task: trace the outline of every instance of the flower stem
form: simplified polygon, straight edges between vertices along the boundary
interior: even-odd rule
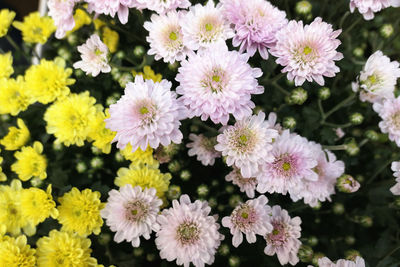
[[[345,150],[347,149],[347,145],[345,144],[341,145],[331,145],[333,146],[325,145],[323,147],[324,149],[333,150]]]
[[[271,85],[272,85],[282,92],[284,94],[288,96],[289,94],[290,96],[290,93],[282,87],[275,82],[271,83]]]
[[[325,117],[324,115],[322,118],[321,124],[325,123],[325,121],[328,117],[341,108],[350,102],[355,98],[355,94],[352,94],[334,107],[332,109],[325,113]]]

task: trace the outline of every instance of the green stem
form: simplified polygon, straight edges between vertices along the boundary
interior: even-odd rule
[[[275,76],[275,77],[268,81],[268,82],[272,84],[273,83],[275,83],[283,77],[284,77],[285,74],[283,73],[281,73]]]
[[[22,53],[26,56],[28,56],[15,42],[9,35],[6,35],[6,38],[7,40],[16,51],[18,51]]]
[[[366,144],[368,143],[369,139],[366,138],[362,140],[359,144],[359,148],[360,148]]]
[[[320,113],[322,118],[325,117],[325,113],[323,108],[321,99],[318,99],[318,105]]]
[[[393,254],[398,250],[400,249],[400,246],[398,246],[396,247],[388,253],[382,258],[377,265],[377,267],[384,266],[382,265],[384,261],[385,260]]]
[[[114,68],[116,68],[123,71],[129,71],[129,72],[135,69],[135,67],[133,67],[121,66],[110,62],[109,65]]]
[[[325,116],[323,116],[322,121],[323,124],[327,118],[335,112],[350,102],[355,98],[355,94],[352,94],[334,107],[332,109],[325,113]]]
[[[275,82],[270,84],[272,85],[282,92],[284,94],[288,96],[290,95],[290,93]]]
[[[347,128],[352,126],[352,123],[340,124],[336,124],[327,122],[323,122],[320,124],[327,126],[335,128]]]
[[[396,158],[391,158],[391,159],[384,163],[371,177],[367,182],[366,185],[367,183],[367,185],[371,183],[377,178],[380,173],[386,169],[388,165],[392,163],[395,159]]]
[[[325,145],[323,147],[324,149],[333,150],[345,150],[347,149],[347,145],[345,144],[341,145],[331,145],[333,146]]]
[[[348,10],[343,16],[341,20],[340,21],[339,25],[339,29],[342,29],[343,27],[344,22],[346,19],[350,14],[350,13]]]
[[[348,33],[350,31],[362,20],[361,16],[359,16],[359,18],[352,23],[342,34],[344,35]]]

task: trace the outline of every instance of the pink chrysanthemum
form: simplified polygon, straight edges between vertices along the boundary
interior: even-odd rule
[[[258,51],[263,59],[268,59],[268,49],[274,46],[276,42],[275,34],[287,24],[286,13],[271,5],[268,1],[262,0],[250,0],[246,1],[240,0],[222,0],[222,6],[223,12],[226,18],[234,27],[235,31],[235,35],[232,42],[235,47],[240,46],[240,53],[245,51],[252,57],[258,49]]]
[[[395,195],[400,195],[400,161],[394,162],[393,163],[392,161],[391,168],[394,173],[394,177],[396,177],[396,183],[392,188],[391,186],[390,191]]]
[[[362,14],[365,20],[370,20],[374,18],[374,13],[376,13],[382,10],[391,6],[398,7],[400,6],[400,0],[371,0],[367,1],[363,0],[350,0],[350,9],[351,13],[353,13],[356,7],[361,15]]]
[[[271,212],[271,208],[267,205],[268,199],[264,195],[260,195],[257,199],[249,200],[244,203],[238,205],[233,211],[231,215],[223,218],[222,221],[222,225],[225,227],[230,228],[230,232],[233,236],[232,243],[234,247],[238,247],[242,243],[243,239],[243,234],[245,234],[248,243],[256,243],[256,235],[264,236],[271,232],[273,228],[269,220],[269,213]]]
[[[144,81],[141,75],[136,75],[134,83],[129,83],[125,89],[125,93],[117,103],[110,106],[110,118],[106,119],[106,127],[111,130],[117,132],[113,142],[118,141],[117,147],[122,150],[129,142],[132,146],[132,151],[136,151],[139,146],[144,152],[149,144],[153,148],[157,148],[160,143],[164,146],[168,146],[171,142],[180,143],[183,137],[179,129],[180,124],[180,120],[184,118],[186,113],[184,107],[177,101],[175,92],[169,91],[172,85],[169,81],[165,80],[156,83],[151,80]]]
[[[117,13],[118,17],[121,23],[123,24],[127,23],[129,14],[129,8],[135,7],[138,8],[143,8],[137,0],[85,0],[88,4],[88,12],[94,12],[98,14],[102,14],[109,15],[114,18]]]
[[[382,121],[378,123],[380,128],[383,133],[388,133],[389,139],[395,142],[398,147],[400,147],[400,97],[385,100],[383,103],[374,103],[373,107],[382,119]]]
[[[118,190],[110,190],[106,206],[101,212],[101,216],[106,219],[106,223],[115,234],[114,239],[115,242],[119,243],[125,240],[132,243],[132,247],[138,247],[140,244],[140,236],[142,236],[146,239],[149,239],[151,232],[159,230],[159,224],[155,221],[163,201],[156,196],[156,190],[153,188],[145,188],[144,190],[139,186],[132,188],[132,185],[128,184]]]
[[[299,261],[297,254],[299,249],[301,245],[301,241],[299,239],[301,235],[301,226],[300,228],[301,221],[300,217],[291,218],[286,210],[283,209],[279,206],[273,206],[269,221],[272,224],[273,228],[272,232],[266,235],[265,238],[267,245],[264,250],[264,253],[270,256],[277,254],[278,259],[281,265],[284,265],[288,263],[292,265],[296,265]]]
[[[189,138],[192,142],[189,143],[185,146],[191,149],[188,150],[188,155],[191,156],[197,156],[197,160],[201,162],[204,166],[210,165],[210,166],[214,165],[215,161],[215,159],[221,157],[221,153],[220,152],[215,150],[214,146],[217,144],[216,137],[207,137],[202,134],[199,135],[191,134],[190,133]]]
[[[179,201],[173,199],[172,208],[164,209],[157,219],[161,229],[157,232],[155,242],[160,252],[160,257],[169,261],[176,260],[177,265],[189,266],[191,262],[196,267],[213,263],[216,251],[224,237],[218,232],[219,226],[215,217],[209,215],[211,210],[206,201],[197,200],[192,204],[188,195],[182,195]]]
[[[262,71],[258,68],[252,68],[247,62],[249,56],[233,51],[229,51],[225,45],[217,45],[211,48],[203,50],[191,56],[186,60],[182,61],[176,79],[180,84],[175,91],[183,96],[179,99],[188,109],[188,117],[200,116],[204,121],[209,118],[215,123],[221,123],[226,126],[231,113],[237,120],[252,115],[252,110],[255,106],[251,99],[251,94],[263,94],[264,88],[258,85],[257,78],[262,75]]]
[[[209,0],[205,6],[198,4],[190,8],[181,22],[183,33],[184,42],[190,49],[195,50],[202,48],[207,48],[216,43],[222,42],[234,36],[233,30],[230,27],[229,23],[224,18],[219,6],[215,7],[214,0]]]
[[[257,114],[243,119],[236,122],[234,126],[230,126],[226,127],[222,134],[217,136],[217,140],[218,144],[214,147],[217,151],[221,151],[223,156],[226,156],[226,162],[229,167],[233,165],[239,168],[243,177],[248,178],[255,176],[258,173],[260,166],[273,161],[272,155],[270,152],[272,148],[271,142],[278,136],[278,132],[274,129],[269,128],[269,123],[265,121],[265,115],[262,111]]]
[[[156,12],[159,14],[164,14],[170,11],[174,11],[178,8],[186,9],[187,8],[191,6],[191,4],[189,0],[161,0],[163,1],[157,0],[135,0],[140,4],[138,5],[143,6],[148,9]]]
[[[80,0],[48,0],[47,5],[49,10],[48,13],[50,17],[54,20],[54,23],[57,29],[55,34],[56,38],[60,39],[64,37],[66,33],[74,28],[75,22],[73,16],[74,7],[75,3]]]
[[[291,198],[295,201],[299,200],[300,198],[304,198],[304,203],[308,204],[312,207],[315,207],[319,201],[323,202],[327,200],[331,201],[330,196],[335,193],[335,187],[337,179],[344,173],[344,162],[336,160],[336,156],[332,152],[322,149],[321,145],[317,144],[313,142],[309,142],[309,145],[312,151],[313,156],[317,161],[317,166],[313,170],[317,173],[318,177],[318,181],[310,181],[304,180],[302,184],[296,188],[294,188],[295,193],[291,193]]]
[[[257,191],[261,193],[267,192],[272,193],[277,192],[285,195],[288,191],[291,194],[295,192],[297,188],[302,186],[303,181],[307,180],[312,181],[318,181],[318,175],[312,170],[317,166],[317,162],[314,157],[313,153],[306,139],[295,134],[290,134],[289,130],[285,130],[275,141],[272,145],[273,147],[270,153],[273,157],[272,161],[264,164],[261,166],[261,170],[257,177],[258,182]]]
[[[164,15],[157,15],[153,14],[151,17],[151,22],[148,21],[144,23],[144,28],[149,31],[149,35],[146,39],[150,46],[148,53],[150,55],[155,55],[155,59],[159,60],[163,58],[164,62],[174,63],[176,61],[182,61],[188,54],[193,53],[192,50],[188,49],[183,42],[183,35],[179,20],[182,19],[183,13],[181,12],[172,11]]]
[[[323,267],[365,267],[365,263],[364,259],[358,256],[357,256],[354,261],[350,260],[341,259],[334,263],[326,257],[325,257],[318,259],[318,266]]]
[[[240,169],[233,167],[233,169],[225,178],[226,181],[230,181],[234,184],[238,186],[241,192],[245,192],[248,197],[250,198],[254,198],[255,194],[255,190],[257,185],[257,179],[254,177],[248,178],[244,178],[241,174]]]
[[[94,77],[98,75],[100,72],[107,73],[111,71],[111,68],[108,63],[108,49],[106,45],[102,42],[97,34],[93,34],[86,42],[84,45],[78,46],[78,50],[81,54],[81,61],[74,63],[73,67],[76,69],[81,69],[86,72],[87,75],[90,74]]]
[[[341,44],[340,40],[336,39],[342,30],[333,31],[331,24],[323,22],[321,18],[317,17],[311,24],[303,26],[303,21],[298,22],[293,20],[285,27],[276,34],[277,43],[274,47],[270,49],[270,53],[279,58],[275,61],[285,68],[281,72],[287,72],[287,78],[294,81],[296,86],[301,86],[305,80],[310,82],[315,81],[320,85],[324,85],[324,80],[323,76],[330,77],[334,77],[340,70],[334,63],[343,58],[342,54],[336,51],[337,47]]]
[[[275,121],[277,121],[277,117],[276,113],[272,112],[271,111],[268,115],[268,117],[267,121],[269,125],[270,128],[277,130],[279,134],[281,134],[283,130],[282,126],[278,123]]]

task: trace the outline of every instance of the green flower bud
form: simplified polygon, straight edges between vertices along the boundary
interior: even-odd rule
[[[92,168],[97,169],[102,167],[104,163],[102,158],[98,157],[93,157],[90,163],[90,164]]]
[[[4,123],[5,122],[9,121],[10,117],[8,114],[3,114],[1,115],[1,119]]]
[[[118,162],[123,162],[125,159],[122,154],[118,151],[117,151],[115,155],[115,160]]]
[[[293,90],[292,91],[290,95],[290,98],[293,103],[299,105],[301,105],[307,100],[308,96],[308,95],[307,91],[300,87]]]
[[[318,252],[315,253],[314,254],[312,260],[313,261],[311,261],[314,266],[318,266],[318,260],[326,256],[322,253]]]
[[[123,51],[118,51],[115,55],[116,58],[120,59],[124,59],[126,57],[126,53]]]
[[[373,221],[371,217],[367,216],[360,216],[358,219],[359,223],[364,227],[368,228],[372,226],[373,225]]]
[[[80,78],[84,76],[86,74],[80,69],[75,69],[74,71],[74,75],[78,78]]]
[[[349,117],[351,123],[355,125],[358,125],[362,123],[364,119],[363,115],[359,113],[354,113],[350,115],[350,119]]]
[[[102,152],[100,149],[94,146],[92,146],[91,149],[92,153],[96,155],[100,155]]]
[[[63,148],[63,147],[62,143],[58,143],[54,142],[52,148],[53,146],[53,150],[57,151],[61,151]]]
[[[126,86],[129,82],[133,82],[133,77],[131,73],[125,72],[126,73],[121,73],[123,74],[119,77],[118,82],[122,88],[125,88]]]
[[[229,257],[229,266],[234,267],[236,267],[240,265],[240,258],[236,256],[233,256]]]
[[[311,262],[313,258],[313,249],[309,246],[305,245],[301,245],[298,252],[298,256],[301,262]]]
[[[315,236],[310,236],[307,241],[310,246],[312,247],[317,245],[319,241],[317,237]]]
[[[356,241],[354,237],[352,236],[346,236],[345,239],[345,243],[350,246],[353,245],[354,245],[355,241]]]
[[[152,253],[150,253],[146,255],[146,260],[150,262],[154,261],[156,259],[156,255]]]
[[[296,124],[296,120],[292,117],[285,117],[283,120],[283,126],[288,129],[292,129],[295,128]]]
[[[175,173],[179,172],[180,171],[182,167],[179,161],[177,160],[175,160],[173,161],[168,164],[168,168],[170,172]]]
[[[379,135],[376,131],[372,130],[367,130],[369,131],[366,131],[365,135],[369,140],[374,141],[378,141],[379,137]]]
[[[139,45],[135,47],[133,51],[134,56],[138,58],[140,58],[144,56],[146,52],[145,48],[143,46]]]
[[[230,252],[229,246],[225,244],[222,244],[219,248],[218,252],[223,256],[227,256]]]
[[[344,174],[338,178],[337,183],[336,185],[340,192],[349,193],[353,193],[357,191],[360,187],[360,183],[351,176],[346,174]]]
[[[311,13],[312,7],[311,3],[305,0],[298,2],[297,3],[295,9],[296,13],[300,15],[305,15]]]
[[[327,87],[321,87],[318,92],[318,95],[321,100],[327,100],[331,95],[330,89]]]
[[[118,81],[119,78],[120,80],[121,74],[121,73],[119,69],[117,68],[112,68],[111,70],[111,74],[112,78],[116,81]]]
[[[76,47],[78,43],[78,39],[76,34],[74,33],[69,33],[71,34],[67,35],[67,40],[70,45],[74,47]]]
[[[204,197],[208,195],[209,191],[208,186],[204,184],[203,184],[199,186],[198,185],[197,191],[197,195],[198,193],[199,197]]]
[[[71,53],[69,49],[65,47],[60,47],[57,52],[58,56],[62,57],[65,60],[70,60],[71,58]]]
[[[180,178],[184,181],[188,181],[191,177],[191,172],[188,170],[182,170],[182,172],[180,174]]]
[[[230,194],[232,194],[233,193],[235,189],[234,186],[233,186],[229,184],[229,186],[228,184],[225,188],[225,191]]]
[[[349,142],[351,143],[346,144],[346,151],[350,156],[354,156],[358,154],[360,149],[359,149],[358,145],[354,142]]]
[[[133,254],[135,257],[139,257],[143,255],[144,253],[144,252],[143,248],[137,247],[139,248],[134,248],[133,250]]]
[[[39,187],[43,184],[43,180],[38,177],[35,177],[31,179],[30,182],[33,187]]]
[[[168,189],[167,193],[167,197],[171,200],[173,200],[179,198],[181,194],[181,190],[180,186],[176,185],[171,185]]]
[[[83,162],[78,162],[76,166],[76,169],[78,173],[84,173],[87,169],[87,167],[85,163]]]
[[[100,233],[99,237],[98,235],[98,240],[99,244],[103,245],[103,246],[108,244],[111,240],[111,235],[107,233]]]
[[[334,204],[332,208],[333,209],[333,213],[337,215],[341,215],[345,212],[345,208],[343,204],[341,203],[337,203],[339,202],[335,203]]]
[[[394,29],[392,25],[390,24],[384,24],[380,29],[380,35],[381,33],[382,37],[387,38],[391,37],[394,32]]]
[[[363,57],[364,55],[364,49],[360,47],[356,47],[355,49],[354,47],[353,54],[354,56],[359,57]]]
[[[235,208],[238,204],[243,202],[242,199],[239,195],[232,195],[229,199],[229,203],[230,207]]]

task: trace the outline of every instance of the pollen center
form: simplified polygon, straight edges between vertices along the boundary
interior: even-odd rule
[[[206,26],[205,27],[206,31],[208,31],[208,32],[213,30],[213,28],[212,24],[208,23],[204,25]]]
[[[290,163],[286,162],[282,164],[282,167],[284,171],[286,171],[290,170],[291,166]]]
[[[176,41],[178,37],[176,33],[175,32],[171,32],[169,36],[169,39],[175,41]]]
[[[221,79],[220,76],[216,75],[215,74],[212,78],[212,80],[216,82],[220,82]]]
[[[149,111],[147,107],[141,107],[140,110],[140,112],[142,115],[150,113],[149,112]]]
[[[306,56],[307,55],[311,53],[312,51],[312,50],[309,46],[305,46],[307,47],[304,47],[303,52]]]

